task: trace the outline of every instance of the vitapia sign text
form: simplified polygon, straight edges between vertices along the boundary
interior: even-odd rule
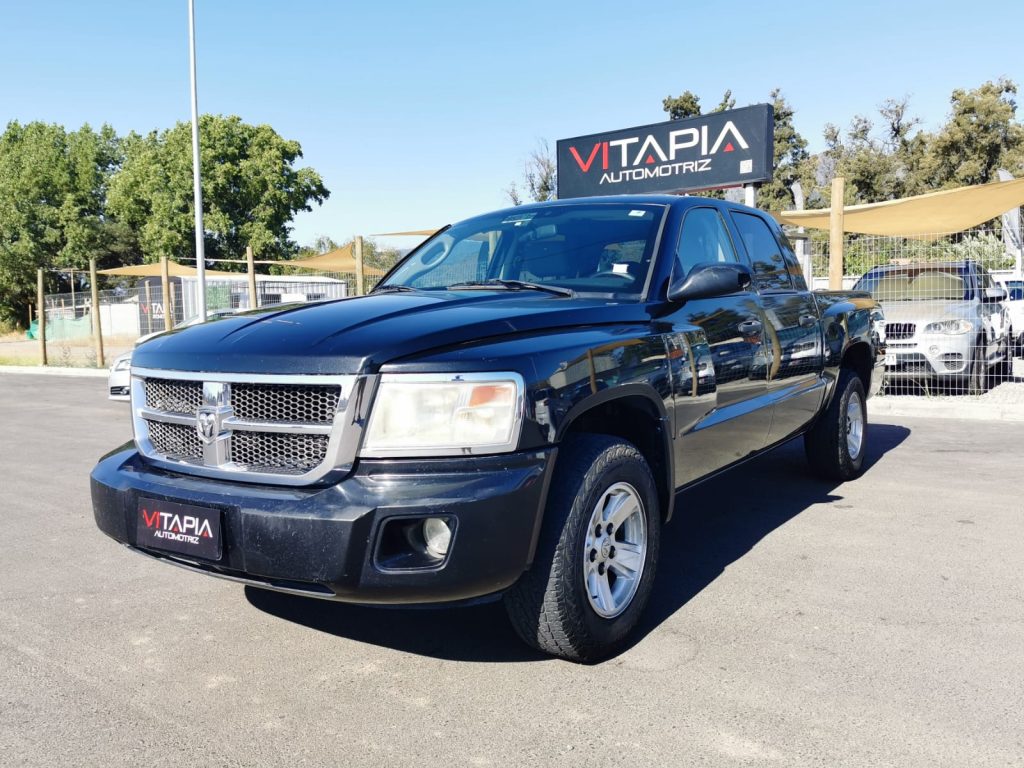
[[[771,105],[763,104],[703,116],[557,141],[558,197],[563,198],[634,193],[679,192],[739,185],[770,180],[773,169],[773,110]]]

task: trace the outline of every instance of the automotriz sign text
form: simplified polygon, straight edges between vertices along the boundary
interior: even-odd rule
[[[764,104],[692,118],[557,141],[558,198],[632,193],[679,192],[739,185],[770,180],[773,169],[773,110],[771,105]]]

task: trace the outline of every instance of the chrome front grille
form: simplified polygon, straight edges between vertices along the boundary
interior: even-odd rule
[[[914,336],[916,329],[916,325],[912,323],[887,323],[885,327],[886,335],[886,340],[895,340],[908,339]]]
[[[348,469],[354,460],[354,440],[343,440],[346,428],[359,429],[359,419],[348,413],[357,386],[361,389],[367,379],[350,376],[290,376],[180,372],[133,368],[131,389],[136,442],[142,455],[156,464],[181,471],[208,476],[294,485],[316,481],[333,469]]]

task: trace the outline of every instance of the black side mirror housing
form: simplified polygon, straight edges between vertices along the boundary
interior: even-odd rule
[[[746,289],[752,282],[751,270],[745,265],[733,262],[709,262],[696,264],[684,278],[675,281],[670,285],[667,297],[670,302],[681,303],[689,300],[729,295]]]

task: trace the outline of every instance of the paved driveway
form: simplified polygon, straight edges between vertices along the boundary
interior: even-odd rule
[[[15,766],[337,765],[342,766],[580,765],[607,766],[851,765],[934,766],[1024,765],[1024,518],[1020,463],[1024,424],[915,420],[873,426],[869,469],[862,479],[838,488],[809,478],[797,443],[682,496],[679,517],[667,529],[653,603],[637,645],[611,661],[590,668],[539,657],[517,643],[499,605],[440,611],[368,609],[273,595],[185,572],[132,554],[97,532],[92,521],[86,474],[97,456],[129,438],[127,406],[104,400],[105,380],[0,374],[0,475],[4,491],[0,530],[0,764]]]

